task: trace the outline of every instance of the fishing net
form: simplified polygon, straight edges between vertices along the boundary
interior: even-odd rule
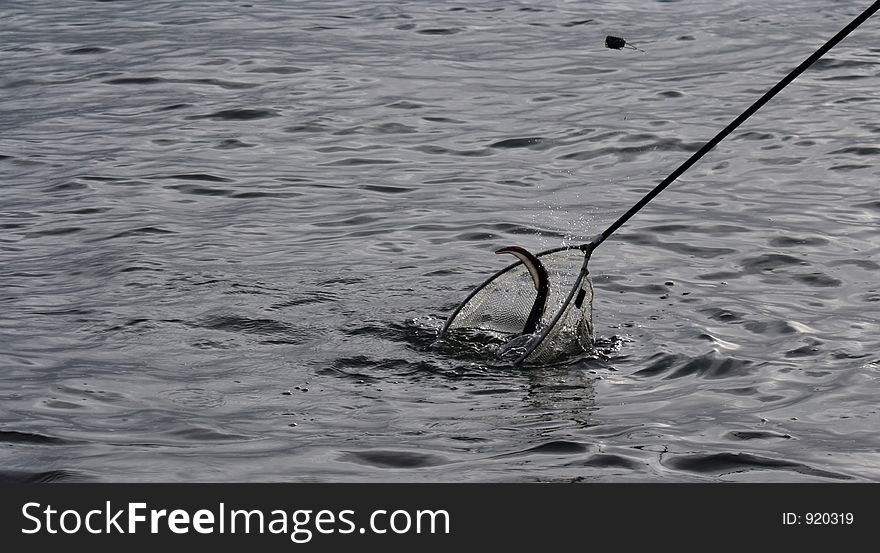
[[[451,332],[472,331],[507,340],[502,352],[513,352],[518,356],[514,362],[546,362],[575,348],[586,350],[592,346],[592,291],[587,266],[591,252],[726,137],[844,38],[880,9],[880,1],[876,1],[821,46],[694,153],[593,240],[583,245],[546,251],[535,256],[517,247],[502,248],[499,253],[513,253],[521,260],[495,274],[476,289],[452,313],[441,331],[441,337]],[[610,36],[606,38],[606,47],[617,49],[629,46],[623,38]],[[547,302],[542,312],[536,308],[544,302],[534,300],[545,297]],[[545,274],[535,267],[545,267]]]
[[[523,330],[538,293],[534,282],[525,264],[520,261],[499,271],[474,290],[450,316],[440,334],[462,331],[482,333],[506,342],[502,350],[505,357],[515,357],[515,363],[525,362],[544,363],[552,361],[560,355],[589,350],[592,346],[592,306],[593,290],[586,267],[586,255],[580,248],[550,250],[536,255],[547,271],[549,289],[543,314],[534,333],[523,335]]]

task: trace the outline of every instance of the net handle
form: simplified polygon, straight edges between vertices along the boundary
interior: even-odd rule
[[[643,197],[604,231],[595,237],[588,243],[581,245],[580,249],[590,252],[602,243],[655,197],[685,172],[733,131],[748,119],[802,73],[822,57],[831,49],[880,9],[880,0],[877,0],[779,81],[736,118],[707,142],[697,151]]]

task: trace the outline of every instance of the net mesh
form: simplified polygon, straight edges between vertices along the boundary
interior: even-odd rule
[[[550,362],[560,354],[580,350],[589,350],[592,346],[592,307],[593,289],[587,272],[581,273],[585,255],[579,248],[544,252],[537,255],[548,272],[550,287],[545,309],[535,334],[528,340],[515,347],[516,352],[521,354],[519,361]],[[518,263],[493,276],[474,292],[446,323],[445,331],[467,330],[486,333],[498,339],[507,340],[521,334],[537,294],[533,281],[525,265]],[[565,310],[551,329],[546,328],[556,317],[561,308]],[[576,284],[578,289],[569,303],[565,303]]]

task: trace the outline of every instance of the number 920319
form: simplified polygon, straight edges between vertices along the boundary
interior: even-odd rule
[[[810,525],[852,525],[854,521],[854,517],[853,513],[838,513],[809,512],[804,514],[804,523]]]

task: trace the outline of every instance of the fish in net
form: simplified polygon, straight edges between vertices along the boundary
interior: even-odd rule
[[[497,253],[512,253],[518,257],[519,261],[496,273],[473,291],[448,318],[441,332],[441,336],[458,331],[484,334],[505,342],[502,351],[503,357],[513,357],[515,363],[528,362],[546,363],[573,352],[591,350],[593,342],[592,307],[593,289],[586,266],[586,253],[578,247],[553,249],[534,255],[521,248],[515,246],[500,249]]]

